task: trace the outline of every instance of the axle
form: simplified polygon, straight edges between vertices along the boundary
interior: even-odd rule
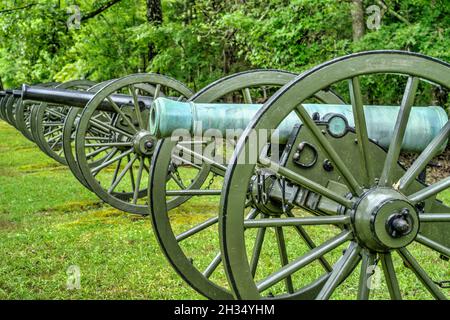
[[[179,102],[163,98],[158,98],[154,102],[150,112],[150,133],[159,138],[168,138],[175,134],[179,136],[185,134],[192,136],[201,136],[211,134],[215,135],[220,134],[222,138],[229,137],[232,129],[239,135],[247,126],[255,115],[261,108],[262,104],[206,104]],[[402,146],[403,151],[418,152],[422,151],[437,134],[442,127],[448,122],[448,116],[443,108],[435,106],[428,107],[413,107]],[[364,106],[369,137],[383,147],[388,148],[392,137],[400,106]],[[345,117],[347,124],[342,125],[351,128],[355,127],[351,105],[309,104],[303,104],[305,108],[311,116],[319,114],[321,120],[329,119],[331,115],[337,114]],[[296,114],[292,113],[278,127],[278,133],[279,143],[285,143],[295,126],[301,123]],[[446,148],[444,144],[442,150]]]

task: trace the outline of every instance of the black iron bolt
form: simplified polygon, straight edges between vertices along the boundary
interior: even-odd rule
[[[328,172],[330,172],[334,170],[334,166],[332,164],[330,160],[326,159],[325,158],[323,165],[324,170]]]
[[[403,218],[404,217],[400,217],[398,218],[393,220],[392,225],[393,225],[393,229],[401,234],[402,234],[408,231],[409,227],[410,227],[408,221]]]
[[[150,150],[152,149],[154,145],[153,141],[148,141],[145,143],[145,147],[149,150]]]
[[[392,216],[389,220],[387,224],[387,228],[390,235],[395,238],[401,237],[406,235],[410,233],[412,229],[412,222],[409,209],[405,208],[398,214],[396,214]]]

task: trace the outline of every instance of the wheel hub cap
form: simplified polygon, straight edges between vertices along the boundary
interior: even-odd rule
[[[152,135],[149,132],[145,131],[139,131],[134,137],[133,144],[135,152],[141,155],[145,156],[149,156],[153,154],[154,149],[156,145],[156,141]]]
[[[392,189],[385,189],[381,188],[369,191],[359,202],[354,214],[354,227],[357,237],[364,247],[377,251],[385,251],[406,246],[414,240],[419,230],[419,223],[418,214],[415,208],[403,195]]]

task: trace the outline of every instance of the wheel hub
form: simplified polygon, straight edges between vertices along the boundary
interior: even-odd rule
[[[405,196],[392,189],[384,188],[379,188],[367,192],[359,202],[355,211],[354,220],[354,225],[355,233],[362,245],[369,249],[381,252],[406,246],[414,240],[419,230],[419,223],[418,214],[414,206],[408,202]]]
[[[154,137],[147,131],[141,130],[143,131],[140,131],[134,136],[133,143],[134,148],[135,152],[139,154],[144,156],[148,156],[152,155],[156,145],[156,141]]]

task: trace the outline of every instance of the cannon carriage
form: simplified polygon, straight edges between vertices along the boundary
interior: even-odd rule
[[[201,292],[209,284],[210,297],[219,292],[217,283],[225,284],[221,298],[230,297],[244,299],[330,299],[335,290],[344,287],[346,278],[357,278],[358,298],[368,299],[370,291],[368,281],[375,267],[381,268],[385,276],[386,290],[392,299],[402,299],[402,291],[398,284],[397,274],[399,259],[419,280],[423,289],[435,298],[444,299],[447,295],[442,283],[427,273],[411,252],[428,247],[445,263],[440,277],[445,277],[448,268],[445,264],[449,254],[449,209],[436,195],[449,188],[448,171],[439,181],[427,181],[424,172],[431,160],[446,148],[450,127],[447,113],[440,107],[415,107],[422,85],[428,85],[449,88],[449,64],[415,54],[388,51],[357,54],[326,63],[299,76],[281,89],[265,105],[190,105],[191,110],[176,118],[187,106],[165,100],[158,100],[154,102],[151,133],[167,138],[155,152],[152,168],[150,203],[153,222],[162,226],[155,229],[169,254],[169,260],[183,277]],[[227,129],[243,129],[235,150],[225,169],[223,184],[217,204],[217,213],[182,231],[172,230],[167,207],[172,195],[184,194],[164,184],[167,169],[173,160],[168,154],[187,150],[182,146],[177,146],[177,135],[169,139],[178,130],[197,138],[212,128],[221,137]],[[398,100],[400,105],[370,106],[365,102],[362,83],[366,77],[401,77],[405,92]],[[312,104],[315,94],[324,88],[332,88],[342,82],[348,85],[348,104],[334,105]],[[218,233],[216,251],[207,254],[210,263],[201,265],[206,250],[181,243],[193,236],[209,239]],[[406,166],[400,162],[400,155],[404,150],[418,153],[412,165]],[[219,168],[224,165],[201,155],[190,153],[192,157]],[[197,197],[209,197],[213,195],[200,191],[188,193]],[[272,148],[278,142],[280,149],[273,158]],[[252,116],[242,117],[244,108],[252,111]],[[256,139],[262,130],[267,133],[262,140]],[[204,284],[196,287],[192,279]],[[223,115],[226,119],[217,119],[217,114]]]
[[[446,148],[450,130],[447,112],[421,94],[425,86],[450,88],[450,67],[447,63],[417,54],[395,51],[377,51],[352,55],[331,61],[298,75],[274,70],[256,70],[229,76],[214,83],[195,94],[175,80],[159,75],[131,75],[84,91],[66,90],[73,87],[23,87],[21,91],[5,92],[0,103],[0,116],[11,123],[30,114],[31,137],[42,145],[55,143],[41,138],[53,129],[42,129],[49,118],[41,115],[57,108],[66,108],[59,116],[60,153],[78,180],[108,204],[127,212],[144,215],[150,214],[155,234],[166,257],[183,279],[197,291],[211,299],[329,299],[349,281],[356,282],[358,299],[366,299],[372,294],[368,282],[374,268],[380,267],[385,277],[386,290],[392,300],[404,297],[397,278],[399,268],[408,268],[432,297],[439,299],[449,298],[435,275],[428,272],[424,262],[416,259],[417,250],[426,247],[444,259],[450,258],[450,208],[440,200],[439,193],[450,187],[449,172],[443,172],[444,178],[432,182],[425,174],[431,160]],[[203,221],[180,230],[172,228],[170,210],[184,205],[193,210],[189,203],[198,197],[209,198],[215,214],[205,216]],[[370,83],[376,80],[392,79],[405,90],[403,95],[381,105],[371,105]],[[405,152],[416,153],[411,164],[404,164],[400,155]],[[188,240],[199,236],[203,240],[196,248]],[[27,103],[36,105],[31,112],[20,110]],[[22,101],[12,109],[14,99]],[[232,156],[215,157],[221,152]],[[56,148],[43,149],[50,154]]]

